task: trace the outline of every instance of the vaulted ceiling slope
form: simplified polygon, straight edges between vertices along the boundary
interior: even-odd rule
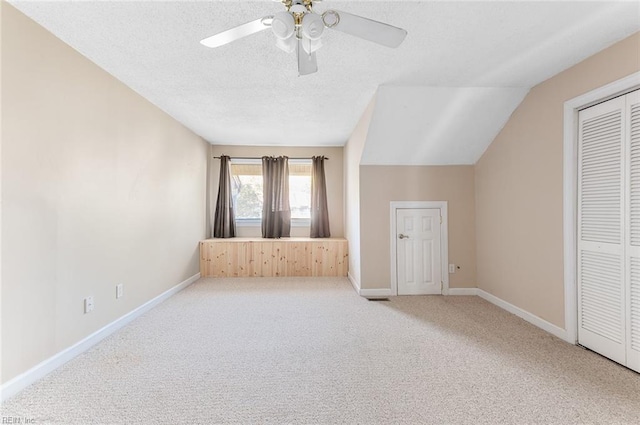
[[[501,116],[491,118],[497,125],[505,122],[516,99],[529,88],[640,29],[640,2],[597,2],[553,1],[541,2],[505,1],[360,1],[328,0],[313,4],[317,12],[335,8],[405,28],[409,35],[398,49],[390,49],[334,31],[325,31],[322,48],[317,52],[319,72],[298,78],[294,55],[283,52],[274,45],[274,36],[268,30],[213,50],[202,46],[198,40],[223,30],[283,10],[282,5],[272,1],[112,1],[37,2],[9,0],[17,8],[212,144],[305,146],[344,145],[378,86],[428,86],[424,95],[434,95],[444,105],[459,105],[459,98],[477,99],[479,89],[432,91],[439,87],[488,88],[484,96],[504,96]],[[420,148],[443,153],[435,163],[466,163],[473,159],[463,141],[448,150],[447,144],[458,135],[447,126],[459,126],[449,113],[435,119],[419,120],[412,132],[431,135],[429,149],[416,145],[425,139],[407,134],[399,163],[407,162],[407,155]],[[383,140],[373,140],[365,153],[374,162],[384,157]],[[416,93],[396,89],[389,105],[377,104],[380,110],[402,102],[397,96],[406,92],[408,102],[415,101]],[[418,100],[426,114],[435,106]],[[478,113],[497,114],[496,110],[481,108]]]
[[[376,101],[361,159],[362,165],[439,165],[474,164],[481,156],[502,128],[514,110],[521,102],[529,91],[525,88],[477,87],[425,87],[421,86],[403,87],[381,86],[376,95]]]

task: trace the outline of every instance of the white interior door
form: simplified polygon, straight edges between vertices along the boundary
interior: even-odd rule
[[[624,214],[624,159],[625,155],[623,118],[625,107],[625,97],[620,97],[579,112],[578,175],[578,337],[579,343],[624,365],[626,357],[625,307]]]
[[[398,295],[442,294],[441,247],[441,216],[440,209],[418,209],[397,209],[396,214],[396,235],[397,239],[396,254],[397,287]]]
[[[632,369],[640,372],[640,91],[634,91],[579,112],[578,175],[578,339],[579,343]]]

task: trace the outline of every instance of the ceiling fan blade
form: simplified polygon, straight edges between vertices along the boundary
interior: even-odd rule
[[[271,25],[265,25],[265,21],[269,23],[272,18],[270,15],[244,24],[219,33],[204,39],[199,42],[207,47],[214,48],[227,44],[239,39],[266,29]]]
[[[302,40],[298,38],[297,48],[298,72],[300,76],[314,73],[318,71],[317,65],[316,56],[315,52],[308,54],[304,49],[302,45]]]
[[[328,11],[324,13],[330,15],[334,12],[338,17],[333,25],[325,21],[325,15],[323,15],[323,20],[328,28],[334,29],[348,34],[392,48],[398,47],[403,41],[407,34],[406,30],[366,18],[341,11]]]

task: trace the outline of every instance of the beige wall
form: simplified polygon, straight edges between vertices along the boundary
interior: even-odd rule
[[[474,166],[462,165],[460,166],[360,166],[360,201],[361,260],[362,268],[361,285],[363,289],[389,288],[391,280],[390,271],[390,201],[448,201],[449,263],[454,263],[462,268],[450,276],[450,287],[475,287],[476,283]]]
[[[343,147],[268,147],[211,145],[211,156],[228,155],[232,157],[259,157],[267,155],[279,156],[283,155],[291,157],[307,157],[323,155],[329,158],[325,163],[325,174],[327,186],[327,197],[331,237],[344,237],[343,196]],[[215,209],[215,203],[217,196],[219,177],[220,164],[219,160],[212,160],[210,178],[211,198],[214,202],[211,215]],[[247,227],[238,226],[236,230],[239,237],[261,237],[261,226]],[[291,237],[309,237],[309,227],[291,227]]]
[[[2,17],[2,237],[2,379],[3,383],[75,343],[198,272],[198,241],[205,236],[205,179],[208,144],[12,7],[4,3]],[[92,295],[95,300],[95,312],[83,315],[83,298]],[[124,283],[124,298],[115,300],[115,286]]]
[[[360,287],[361,275],[360,223],[360,163],[370,124],[375,106],[375,96],[365,110],[344,148],[344,188],[345,192],[344,196],[345,236],[348,240],[349,244],[349,275],[356,283]]]
[[[562,186],[563,182],[563,103],[568,100],[640,70],[640,34],[636,34],[608,48],[533,88],[476,165],[476,183],[478,287],[558,326],[564,327]]]

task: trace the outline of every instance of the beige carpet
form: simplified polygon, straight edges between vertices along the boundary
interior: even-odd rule
[[[640,376],[589,351],[569,345],[477,297],[401,297],[373,303],[357,296],[346,279],[284,279],[202,279],[4,404],[1,416],[34,419],[35,423],[94,424],[457,424],[636,424],[640,423]]]

